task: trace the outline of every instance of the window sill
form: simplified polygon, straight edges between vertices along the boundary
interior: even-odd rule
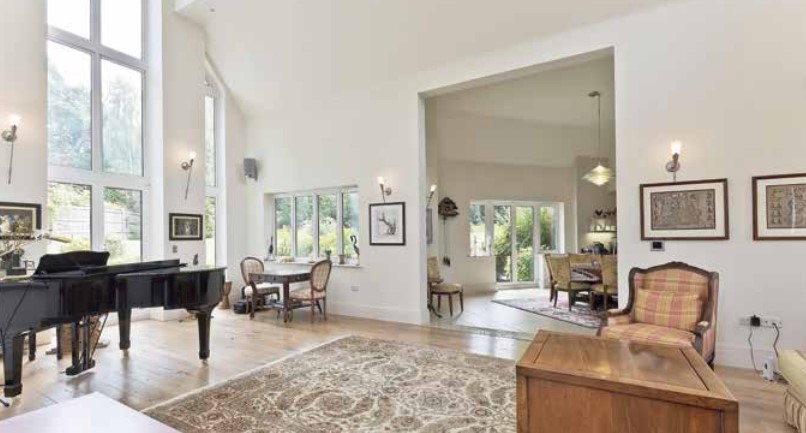
[[[312,266],[316,262],[298,261],[288,262],[274,261],[268,260],[264,258],[264,263],[268,264],[283,265],[306,266]],[[361,265],[351,264],[340,264],[334,263],[331,265],[335,268],[344,268],[361,269],[362,267]]]

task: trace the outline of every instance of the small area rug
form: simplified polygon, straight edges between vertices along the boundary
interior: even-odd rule
[[[147,409],[143,413],[186,433],[207,432],[227,433],[244,432],[324,433],[351,432],[511,432],[516,431],[515,396],[515,369],[512,361],[438,348],[350,336],[300,354],[280,360],[216,385],[199,390]]]
[[[494,299],[492,302],[573,324],[587,328],[597,329],[600,325],[601,319],[597,312],[592,312],[586,303],[576,303],[569,312],[568,305],[567,294],[561,292],[557,307],[553,307],[553,302],[549,300],[549,290],[540,290],[538,297],[503,299]]]

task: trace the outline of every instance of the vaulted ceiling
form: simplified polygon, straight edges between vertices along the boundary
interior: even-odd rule
[[[321,93],[336,93],[432,69],[472,54],[499,49],[658,5],[671,0],[499,0],[236,0],[177,0],[176,6],[179,11],[205,28],[208,39],[208,52],[230,90],[246,115],[252,117],[271,111],[300,97],[309,97]]]

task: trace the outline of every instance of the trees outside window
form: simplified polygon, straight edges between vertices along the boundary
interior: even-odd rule
[[[358,203],[358,193],[352,188],[340,188],[342,189],[311,191],[276,195],[274,199],[275,251],[277,256],[304,259],[315,257],[325,257],[328,251],[334,256],[344,254],[348,259],[355,256],[350,239],[354,235],[358,240],[359,232]]]
[[[469,208],[468,217],[470,240],[470,248],[469,253],[470,257],[491,256],[495,257],[495,274],[496,282],[503,285],[518,283],[533,283],[541,280],[543,261],[538,258],[540,254],[563,251],[561,235],[563,228],[561,203],[501,201],[472,201]]]
[[[142,261],[145,226],[144,198],[148,193],[148,183],[143,176],[145,147],[143,126],[144,106],[143,82],[148,68],[143,56],[142,43],[144,31],[143,0],[48,0],[47,82],[48,86],[47,115],[49,178],[48,198],[49,228],[54,234],[66,237],[72,241],[68,244],[48,246],[51,252],[61,252],[79,249],[108,250],[111,254],[110,263]]]

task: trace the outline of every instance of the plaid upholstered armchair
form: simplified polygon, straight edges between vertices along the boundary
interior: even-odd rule
[[[717,319],[719,283],[719,275],[681,262],[673,262],[647,269],[633,268],[629,276],[629,299],[625,310],[609,310],[598,333],[601,337],[680,345],[692,345],[711,366],[713,366]]]

